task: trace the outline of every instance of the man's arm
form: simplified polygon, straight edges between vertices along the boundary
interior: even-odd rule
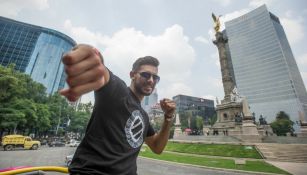
[[[80,44],[73,48],[73,50],[64,55],[62,59],[67,77],[66,81],[69,87],[69,88],[60,90],[60,94],[66,97],[70,101],[77,101],[80,96],[91,91],[99,89],[108,83],[110,76],[109,72],[103,63],[103,59],[101,54],[93,47],[88,45]]]
[[[172,126],[172,121],[176,107],[176,105],[174,101],[167,99],[163,99],[165,100],[161,100],[160,103],[161,107],[165,114],[164,115],[164,121],[163,123],[160,131],[154,135],[146,138],[145,141],[145,142],[150,148],[153,152],[157,154],[161,154],[163,151],[168,141],[169,136],[170,132],[171,124]]]

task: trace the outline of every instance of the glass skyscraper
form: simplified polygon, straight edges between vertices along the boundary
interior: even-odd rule
[[[147,112],[149,112],[151,110],[151,106],[152,107],[158,103],[158,95],[156,87],[153,92],[148,96],[145,96],[141,103],[142,108]]]
[[[71,49],[76,43],[74,40],[60,32],[50,29],[25,23],[6,18],[0,16],[0,65],[6,66],[11,63],[16,64],[15,69],[28,74],[36,81],[43,84],[47,89],[47,94],[52,94],[65,86],[65,82],[66,76],[63,69],[64,67],[61,62],[61,58],[63,54]]]
[[[268,11],[267,7],[264,5],[244,15],[225,23],[225,28],[229,46],[236,85],[239,93],[247,98],[250,106],[250,110],[258,117],[262,114],[270,122],[274,120],[278,111],[285,111],[290,117],[292,121],[299,121],[299,111],[307,115],[307,93],[296,63],[283,28],[278,17]]]

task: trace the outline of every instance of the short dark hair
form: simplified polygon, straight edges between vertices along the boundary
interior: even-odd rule
[[[157,67],[159,66],[159,62],[157,58],[150,56],[147,56],[139,58],[134,62],[132,69],[132,71],[136,71],[138,69],[143,65],[151,65]]]

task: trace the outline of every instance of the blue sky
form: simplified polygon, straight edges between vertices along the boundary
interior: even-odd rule
[[[133,62],[139,57],[150,55],[157,57],[161,64],[159,70],[161,81],[157,86],[159,99],[166,97],[170,98],[175,95],[182,94],[213,99],[217,96],[220,100],[224,97],[221,79],[221,75],[217,49],[212,43],[213,33],[213,22],[211,16],[212,11],[217,15],[222,15],[221,21],[227,21],[250,11],[265,3],[272,13],[279,17],[284,28],[306,87],[307,81],[307,52],[306,47],[307,35],[307,3],[303,0],[194,0],[187,1],[183,0],[90,0],[86,1],[76,0],[0,0],[0,15],[6,17],[32,24],[54,29],[64,33],[80,43],[90,44],[98,48],[104,56],[106,65],[130,85],[129,74]],[[92,100],[92,95],[85,95],[81,101],[85,102]]]

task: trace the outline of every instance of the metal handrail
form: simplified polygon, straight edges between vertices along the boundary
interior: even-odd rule
[[[40,171],[51,171],[64,173],[68,174],[68,169],[67,167],[53,166],[38,166],[36,167],[30,167],[18,169],[6,171],[4,172],[0,172],[0,175],[12,175],[17,174],[30,172],[42,170]]]

